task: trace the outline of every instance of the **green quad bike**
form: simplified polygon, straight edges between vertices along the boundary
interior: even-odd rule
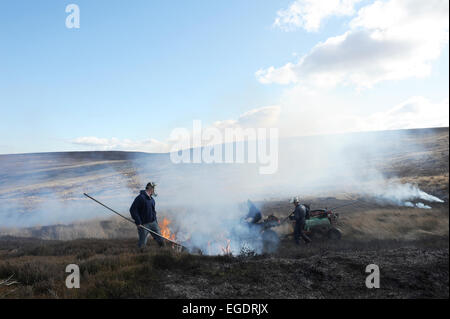
[[[342,235],[341,231],[337,227],[337,222],[340,214],[332,212],[330,209],[309,210],[309,218],[306,219],[305,228],[305,234],[313,238],[326,238],[330,240],[340,240]],[[289,220],[289,216],[282,220],[272,214],[260,222],[255,224],[245,223],[250,229],[254,229],[250,236],[240,236],[242,241],[255,242],[262,242],[262,249],[263,253],[274,253],[277,249],[280,239],[278,234],[272,229],[283,224]],[[256,238],[254,234],[258,234]]]
[[[342,236],[342,232],[337,226],[339,217],[339,213],[335,213],[330,209],[322,209],[310,210],[308,205],[306,205],[309,212],[306,219],[305,224],[304,233],[309,237],[318,239],[323,238],[330,240],[340,240]],[[269,219],[272,219],[272,223],[266,223],[271,226],[266,228],[278,226],[290,220],[293,213],[281,221],[274,216],[269,216]],[[278,225],[274,225],[274,220],[278,220]],[[267,231],[271,236],[273,231],[269,230],[271,231]]]
[[[339,215],[338,213],[334,213],[331,209],[322,209],[310,210],[308,205],[306,205],[309,211],[306,218],[304,232],[308,236],[314,238],[325,238],[331,240],[340,240],[342,236],[342,232],[337,226]],[[261,225],[266,238],[273,239],[275,236],[275,232],[269,228],[280,226],[290,220],[293,213],[291,215],[281,220],[271,214]]]
[[[305,221],[305,234],[311,237],[316,238],[327,238],[330,240],[340,240],[342,236],[341,230],[337,227],[337,223],[339,218],[339,214],[335,213],[328,209],[318,209],[316,210],[311,210],[309,214],[309,218]]]

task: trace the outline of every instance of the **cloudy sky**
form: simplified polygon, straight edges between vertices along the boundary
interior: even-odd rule
[[[281,137],[363,131],[448,126],[449,46],[449,0],[390,0],[376,1],[354,0],[279,0],[155,1],[73,0],[80,8],[80,29],[68,29],[65,25],[65,1],[41,1],[9,0],[0,2],[0,138],[0,154],[84,150],[118,150],[164,152],[171,148],[171,131],[177,128],[192,128],[193,120],[201,120],[204,127],[279,127]]]

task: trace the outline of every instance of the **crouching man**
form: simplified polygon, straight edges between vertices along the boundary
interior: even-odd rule
[[[160,234],[160,229],[158,224],[157,219],[155,208],[155,201],[153,197],[154,193],[154,189],[156,185],[153,183],[147,183],[145,190],[141,190],[139,195],[135,199],[130,208],[131,215],[135,222],[137,226],[138,231],[139,239],[138,245],[141,250],[145,247],[149,233],[152,235],[153,239],[157,242],[160,247],[164,245],[164,241],[161,237],[142,228],[139,226],[143,226],[149,229],[158,234]]]
[[[248,200],[247,203],[248,209],[249,209],[248,213],[244,218],[245,220],[249,220],[250,223],[255,224],[259,222],[262,218],[262,215],[260,211],[255,205],[252,201]]]
[[[298,246],[300,243],[300,238],[302,238],[306,244],[311,243],[311,239],[304,233],[304,228],[305,228],[307,208],[306,209],[305,205],[301,205],[298,198],[294,197],[290,202],[294,204],[295,208],[295,209],[292,216],[291,217],[292,220],[295,220],[294,236],[295,242]]]

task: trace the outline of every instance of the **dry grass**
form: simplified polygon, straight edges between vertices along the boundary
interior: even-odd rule
[[[7,293],[6,298],[331,298],[354,297],[363,298],[410,297],[448,297],[448,247],[441,240],[429,241],[387,241],[355,242],[349,241],[316,243],[310,246],[300,248],[293,246],[291,240],[284,241],[277,255],[247,256],[196,256],[167,249],[160,249],[152,242],[145,253],[137,252],[135,240],[78,240],[67,242],[9,238],[0,238],[0,278],[9,277],[13,272],[18,283],[13,289],[0,288],[0,294]],[[382,265],[385,289],[370,291],[363,287],[365,265],[374,262]],[[66,289],[65,284],[65,267],[69,264],[77,264],[81,268],[80,289]],[[435,282],[427,280],[433,276]],[[395,271],[401,266],[401,272]]]
[[[52,242],[14,239],[3,239],[1,243],[2,258],[0,262],[0,278],[8,276],[12,273],[16,273],[16,278],[20,283],[18,289],[8,297],[39,298],[43,297],[74,298],[78,297],[99,298],[123,297],[120,292],[122,284],[133,282],[133,289],[127,290],[130,297],[139,297],[139,290],[144,285],[158,290],[158,282],[152,282],[153,265],[146,255],[138,254],[133,241],[111,242],[96,240],[82,240],[70,242]],[[65,287],[65,266],[74,263],[79,265],[82,278],[83,286],[80,290],[75,289],[71,290]],[[152,297],[152,292],[146,287],[147,297]],[[20,249],[14,248],[20,242]],[[146,272],[147,276],[140,276]]]
[[[394,209],[381,209],[369,210],[356,214],[343,215],[340,221],[340,227],[343,231],[345,237],[363,241],[375,239],[390,239],[411,240],[422,239],[433,236],[448,236],[449,232],[449,226],[448,205],[447,208],[427,210],[402,208]]]
[[[82,238],[97,238],[101,239],[122,238],[134,238],[137,236],[136,227],[128,222],[118,217],[114,217],[104,220],[102,219],[92,220],[84,222],[78,222],[67,225],[60,225],[42,226],[26,228],[0,228],[0,234],[5,236],[30,237],[51,240],[72,240]]]

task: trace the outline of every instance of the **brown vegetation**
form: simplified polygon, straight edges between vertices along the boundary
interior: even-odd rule
[[[6,297],[13,298],[280,298],[369,298],[448,297],[448,240],[436,238],[432,241],[382,241],[358,242],[345,240],[340,242],[324,242],[301,248],[293,246],[290,240],[284,242],[279,252],[274,255],[250,256],[200,256],[176,252],[168,248],[158,249],[154,243],[143,253],[137,251],[135,240],[78,240],[67,242],[9,238],[1,238],[0,243],[0,279],[14,275],[18,283],[14,290],[9,287],[0,288],[0,295],[9,292]],[[364,287],[365,267],[371,263],[379,264],[382,270],[382,289],[370,290]],[[65,266],[73,263],[79,265],[81,274],[81,289],[66,289],[65,284]]]

